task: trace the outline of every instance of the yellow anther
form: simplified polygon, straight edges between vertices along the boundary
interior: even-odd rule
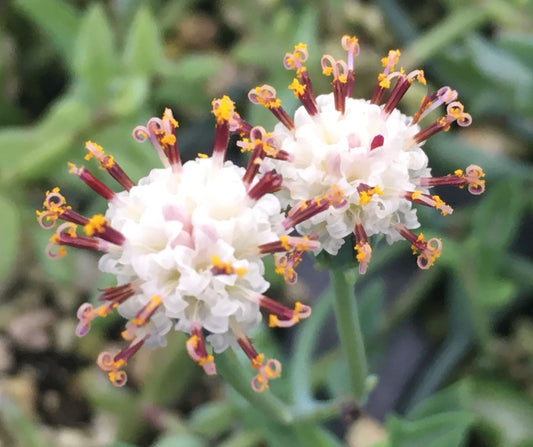
[[[356,258],[358,262],[362,262],[365,258],[366,257],[366,253],[364,252],[363,247],[359,245],[355,245],[354,249],[355,248],[357,252]]]
[[[269,324],[268,322],[269,327],[278,327],[278,322],[279,320],[277,316],[273,314],[270,314],[269,317]]]
[[[203,366],[205,363],[209,363],[214,362],[214,358],[213,355],[207,355],[207,356],[200,358],[197,362],[199,366]]]
[[[255,87],[254,91],[255,95],[255,99],[258,104],[262,105],[267,108],[277,108],[281,106],[281,100],[275,97],[275,91],[272,87],[265,85],[261,86]]]
[[[305,210],[308,206],[309,205],[305,202],[307,201],[302,200],[299,202],[298,209],[301,210]]]
[[[69,167],[69,173],[76,173],[78,170],[77,166],[73,163],[71,162],[67,162],[67,163]]]
[[[360,205],[364,205],[368,204],[371,200],[373,195],[370,189],[366,191],[361,191],[359,194],[359,203]]]
[[[187,340],[186,345],[189,345],[193,350],[197,349],[200,338],[196,335],[193,335]]]
[[[344,49],[348,51],[357,52],[359,49],[358,38],[355,36],[344,35],[341,40],[341,44],[343,48]]]
[[[163,300],[162,297],[161,297],[157,295],[153,295],[150,300],[146,308],[149,311],[151,311],[156,308],[161,304]]]
[[[306,44],[300,42],[299,44],[295,45],[294,50],[294,51],[299,53],[302,52],[306,52],[307,50],[307,44]]]
[[[415,200],[419,199],[422,194],[422,192],[417,190],[412,192],[411,197],[414,201]]]
[[[224,122],[228,122],[232,116],[234,112],[234,103],[226,94],[219,100],[213,100],[212,105],[214,106],[216,101],[217,107],[213,111],[214,116],[215,114],[217,125]]]
[[[170,108],[165,108],[162,118],[162,119],[170,122],[174,127],[175,128],[179,127],[179,123],[178,122],[174,117]]]
[[[207,154],[203,153],[197,153],[197,157],[202,159],[206,159],[210,157]]]
[[[99,234],[103,232],[108,225],[108,223],[104,216],[100,214],[95,214],[97,215],[92,216],[88,223],[84,227],[84,231],[88,236],[92,236],[96,233]]]
[[[85,161],[86,160],[90,160],[92,157],[96,156],[95,155],[92,150],[97,152],[104,156],[105,154],[103,149],[102,146],[98,145],[98,144],[91,141],[87,141],[85,144],[86,149],[90,151],[84,156]],[[89,148],[93,148],[92,149],[91,151]]]
[[[172,134],[166,134],[160,140],[163,145],[168,146],[173,146],[176,142],[176,136]]]
[[[280,237],[280,241],[281,243],[283,248],[287,251],[288,251],[292,248],[291,247],[288,241],[289,241],[289,236],[285,235],[283,235]]]
[[[252,368],[257,369],[259,369],[262,365],[263,367],[264,359],[264,354],[258,354],[251,362]]]
[[[238,268],[234,269],[235,273],[240,278],[241,278],[247,273],[247,269],[243,267]]]
[[[103,169],[108,169],[115,165],[115,161],[113,156],[106,155],[102,147],[96,143],[90,141],[85,142],[85,146],[88,151],[84,158],[85,160],[89,160],[93,157],[97,158],[97,159],[101,164]]]
[[[223,266],[223,264],[218,255],[212,255],[211,261],[214,267],[215,267],[219,268]]]
[[[309,250],[310,246],[309,242],[309,238],[307,236],[303,236],[302,239],[299,240],[296,246],[296,250],[299,251],[305,251]]]
[[[107,305],[104,305],[100,306],[92,312],[95,312],[98,316],[102,317],[106,317],[108,315],[112,312],[112,307],[111,307]]]
[[[305,93],[306,87],[303,83],[302,85],[297,78],[294,78],[292,82],[289,86],[288,88],[293,91],[294,95],[298,98],[302,97]]]
[[[381,72],[378,76],[378,83],[380,87],[385,88],[389,88],[390,86],[390,81],[386,75],[382,73]]]
[[[416,77],[418,82],[424,85],[426,85],[426,81],[425,77],[424,72],[423,70],[418,70],[418,73]]]
[[[390,71],[391,71],[395,68],[394,67],[398,62],[401,54],[400,50],[396,49],[398,50],[389,50],[388,56],[381,59],[382,66],[385,67],[389,66]]]
[[[438,209],[444,205],[446,205],[444,201],[437,195],[433,195],[432,198],[435,202],[435,203],[434,207]]]

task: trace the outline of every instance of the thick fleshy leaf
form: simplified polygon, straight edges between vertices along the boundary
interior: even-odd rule
[[[67,97],[53,105],[45,117],[34,127],[30,129],[22,128],[10,128],[0,131],[0,155],[3,161],[0,167],[0,183],[5,183],[20,179],[36,178],[50,172],[65,155],[72,146],[79,133],[90,122],[90,113],[84,104],[71,97]]]
[[[158,26],[151,12],[145,8],[140,8],[137,12],[127,35],[123,57],[123,62],[128,73],[136,73],[142,75],[147,75],[156,71],[157,67],[161,62],[162,54],[162,48]]]
[[[478,416],[482,421],[483,427],[496,432],[492,437],[501,440],[493,446],[500,447],[510,447],[529,446],[533,437],[533,427],[531,423],[533,419],[533,405],[526,395],[513,386],[500,381],[475,378],[473,382],[473,389],[474,399],[473,406]]]
[[[459,447],[463,445],[464,439],[468,429],[474,420],[472,415],[468,412],[462,411],[457,411],[453,412],[448,412],[435,415],[413,421],[403,420],[393,416],[389,417],[386,424],[389,434],[391,447]]]
[[[86,12],[82,20],[76,41],[75,52],[72,63],[75,79],[79,83],[78,87],[84,94],[87,99],[94,102],[104,99],[109,86],[110,80],[117,71],[118,66],[113,35],[109,22],[101,5],[94,4]]]
[[[221,401],[216,401],[214,402],[206,403],[194,409],[189,419],[189,426],[193,431],[202,435],[203,436],[214,437],[219,435],[226,431],[232,423],[234,415],[232,407],[227,402]]]

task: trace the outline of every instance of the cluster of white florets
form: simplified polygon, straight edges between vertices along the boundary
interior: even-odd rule
[[[318,115],[311,117],[302,105],[294,114],[294,130],[289,130],[281,123],[277,124],[273,132],[280,142],[280,147],[294,156],[292,164],[269,159],[265,163],[269,169],[274,168],[283,176],[285,189],[279,193],[284,205],[294,205],[302,200],[323,195],[335,184],[343,190],[346,203],[343,207],[333,207],[296,226],[301,234],[315,233],[320,235],[321,248],[334,255],[342,245],[344,238],[353,232],[356,219],[360,219],[368,235],[384,234],[390,243],[402,238],[393,226],[399,222],[409,228],[417,228],[419,224],[412,203],[401,196],[402,192],[417,190],[427,193],[427,188],[421,188],[417,183],[417,177],[430,175],[427,156],[418,144],[414,143],[412,137],[421,129],[416,125],[410,125],[411,118],[404,115],[396,109],[385,119],[382,115],[382,108],[366,100],[347,98],[344,115],[335,109],[333,94],[317,96]],[[380,192],[373,195],[367,204],[357,189],[361,184],[379,187]],[[383,136],[383,144],[371,150],[371,145],[377,134]]]
[[[264,268],[258,249],[258,245],[279,240],[281,216],[279,199],[268,193],[255,202],[249,198],[242,180],[244,169],[227,162],[222,166],[215,166],[211,158],[199,158],[184,164],[179,174],[169,168],[153,170],[129,191],[122,191],[110,202],[106,217],[111,226],[125,235],[125,244],[102,256],[99,265],[101,270],[116,275],[119,284],[134,283],[140,292],[119,306],[119,311],[130,321],[154,294],[164,297],[161,305],[151,319],[152,329],[148,344],[164,343],[163,336],[176,320],[176,329],[191,333],[191,323],[199,324],[211,334],[208,339],[217,352],[224,350],[233,338],[229,324],[231,318],[245,331],[257,325],[261,319],[259,304],[249,298],[250,292],[261,293],[266,291],[269,284],[264,278]],[[233,268],[234,274],[213,274],[213,257]]]

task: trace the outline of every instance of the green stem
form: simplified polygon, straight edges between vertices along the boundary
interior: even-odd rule
[[[351,391],[360,404],[364,400],[366,392],[365,388],[365,383],[367,375],[367,363],[363,339],[359,319],[356,300],[354,294],[354,280],[351,281],[347,278],[350,273],[340,269],[331,269],[330,276],[334,291],[334,308],[340,340],[348,366]]]
[[[339,417],[344,410],[351,408],[357,408],[356,404],[352,400],[343,398],[345,399],[336,399],[321,403],[312,403],[305,409],[294,409],[294,424],[309,423],[318,423]]]
[[[239,360],[234,352],[230,350],[227,350],[216,357],[217,370],[232,387],[238,393],[255,409],[259,410],[265,415],[275,422],[285,425],[291,424],[294,418],[288,407],[268,390],[261,393],[255,392],[251,387],[251,375],[244,372],[248,370]]]
[[[329,286],[326,291],[321,294],[313,308],[313,312],[312,317],[301,326],[297,334],[289,366],[289,377],[293,398],[293,402],[296,408],[307,408],[312,399],[311,375],[312,355],[317,344],[317,338],[320,336],[321,330],[326,319],[331,313],[331,307],[330,303],[333,298],[333,290]]]

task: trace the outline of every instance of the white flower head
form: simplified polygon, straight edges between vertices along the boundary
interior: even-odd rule
[[[264,278],[263,256],[270,253],[287,253],[278,259],[278,269],[289,281],[295,279],[294,267],[304,250],[318,248],[318,242],[302,237],[289,237],[282,225],[283,217],[280,201],[272,193],[281,186],[281,175],[272,172],[259,176],[257,165],[252,161],[246,169],[224,160],[230,130],[240,130],[258,138],[265,133],[261,128],[252,128],[239,118],[228,96],[212,102],[217,124],[212,158],[201,154],[195,159],[182,164],[175,135],[178,124],[168,108],[162,118],[154,118],[134,130],[134,136],[141,141],[149,138],[166,166],[162,169],[154,169],[135,185],[110,155],[106,155],[101,147],[91,142],[87,142],[88,158],[95,157],[124,189],[116,194],[84,169],[72,165],[71,170],[108,201],[107,213],[87,218],[71,210],[57,188],[47,192],[43,211],[38,212],[39,221],[46,228],[52,227],[58,219],[65,220],[51,240],[48,253],[53,256],[64,255],[64,245],[104,251],[98,268],[117,277],[117,285],[107,288],[100,296],[101,306],[84,303],[78,311],[78,336],[86,334],[94,317],[107,315],[115,309],[129,321],[121,336],[131,344],[117,354],[101,353],[97,362],[115,385],[122,386],[127,378],[122,368],[131,356],[144,344],[150,347],[166,344],[166,335],[172,328],[191,334],[185,346],[189,354],[209,375],[216,372],[213,354],[207,353],[206,340],[218,353],[235,344],[240,345],[258,372],[251,384],[257,392],[268,388],[268,380],[279,376],[282,366],[274,359],[265,360],[255,349],[246,334],[262,320],[261,307],[268,310],[270,326],[288,327],[309,316],[312,309],[298,302],[292,310],[264,295],[270,284]],[[76,225],[83,225],[86,236],[77,235]]]
[[[437,196],[429,194],[429,188],[439,184],[467,185],[472,193],[479,194],[484,188],[483,171],[473,164],[467,168],[466,174],[459,170],[445,177],[432,177],[427,157],[422,147],[425,140],[439,131],[448,129],[454,120],[461,126],[468,126],[472,120],[457,100],[457,92],[445,87],[424,97],[418,112],[412,118],[403,114],[395,107],[415,79],[425,85],[424,73],[419,69],[407,74],[402,69],[395,71],[400,52],[392,49],[382,61],[384,69],[379,75],[374,94],[370,100],[352,98],[354,82],[354,57],[360,52],[356,37],[343,36],[342,45],[348,54],[347,61],[336,60],[328,54],[322,57],[323,74],[332,76],[333,93],[316,97],[304,63],[308,56],[306,44],[297,44],[293,52],[285,55],[284,66],[296,70],[296,77],[289,87],[302,104],[291,117],[282,107],[273,87],[265,85],[251,89],[249,99],[268,108],[279,120],[272,133],[275,148],[287,154],[285,160],[267,159],[262,164],[262,169],[274,169],[282,175],[284,188],[278,193],[283,205],[291,208],[284,222],[285,229],[294,226],[302,234],[315,235],[321,244],[319,249],[335,255],[351,233],[355,234],[357,255],[361,273],[365,273],[371,253],[368,237],[377,234],[384,235],[390,244],[403,237],[412,242],[413,250],[419,251],[418,266],[428,268],[440,254],[440,241],[436,239],[425,241],[423,235],[414,235],[410,230],[419,226],[414,203],[434,207],[447,215],[453,210]],[[447,105],[447,114],[424,129],[419,128],[419,121],[442,103]],[[390,88],[388,99],[382,99]]]

